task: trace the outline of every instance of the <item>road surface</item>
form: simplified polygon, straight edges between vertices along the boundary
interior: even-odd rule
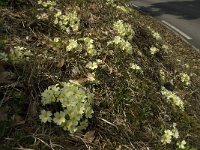
[[[160,21],[173,30],[179,34],[190,43],[195,47],[200,50],[200,0],[132,0],[130,3],[142,11],[148,13],[154,17],[158,18]]]

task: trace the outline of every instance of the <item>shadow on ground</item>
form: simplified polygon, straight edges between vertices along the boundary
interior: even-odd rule
[[[188,20],[192,20],[200,18],[200,0],[188,0],[186,1],[176,1],[160,2],[151,4],[151,6],[147,7],[140,7],[141,10],[145,12],[149,13],[153,16],[160,16],[164,14],[169,14],[177,16],[180,18],[186,19]]]

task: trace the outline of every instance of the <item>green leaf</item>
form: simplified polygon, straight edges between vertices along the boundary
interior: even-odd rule
[[[9,128],[9,122],[7,121],[1,121],[0,124],[0,138],[4,136],[5,130],[8,126]]]

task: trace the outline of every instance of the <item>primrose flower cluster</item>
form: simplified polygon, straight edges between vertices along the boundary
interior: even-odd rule
[[[26,48],[18,46],[16,46],[16,48],[15,46],[13,50],[12,48],[8,54],[4,52],[0,54],[0,59],[6,61],[10,60],[11,62],[15,64],[16,63],[18,63],[28,60],[30,55],[32,55],[31,51],[26,49]]]
[[[133,50],[132,52],[132,47],[131,43],[130,43],[119,36],[115,36],[114,40],[107,43],[108,45],[113,44],[114,44],[120,48],[122,50],[128,53],[128,54],[132,54]]]
[[[132,10],[130,8],[120,5],[115,4],[115,1],[113,0],[107,0],[106,3],[106,5],[108,5],[113,7],[120,11],[122,11],[124,13],[128,13]]]
[[[168,90],[164,87],[162,87],[161,92],[162,95],[166,97],[168,101],[172,103],[173,105],[178,106],[183,112],[184,108],[184,104],[180,97],[176,95],[176,94],[171,91]]]
[[[150,48],[150,53],[153,55],[157,53],[158,51],[159,53],[159,49],[153,46]]]
[[[87,63],[86,67],[92,70],[94,70],[98,68],[98,65],[102,64],[104,62],[102,60],[98,59],[95,61],[91,62],[91,61]]]
[[[127,13],[126,14],[130,12],[131,10],[131,8],[120,5],[119,5],[115,7],[117,8],[116,9],[123,12],[123,13]]]
[[[164,131],[164,135],[162,136],[161,141],[163,144],[170,144],[172,140],[172,138],[178,139],[179,135],[178,129],[176,128],[176,124],[174,124],[173,127],[173,129],[171,130],[168,129]]]
[[[76,51],[74,52],[79,51],[83,50],[80,48],[79,49],[79,45],[77,41],[78,40],[71,39],[70,38],[68,46],[66,48],[67,51]]]
[[[48,10],[53,10],[56,4],[56,1],[54,0],[48,0],[42,1],[44,0],[39,0],[38,3],[38,4],[43,6],[44,7],[50,9]]]
[[[191,83],[190,80],[190,76],[185,73],[181,73],[180,76],[181,82],[185,84],[185,85],[189,85]]]
[[[165,81],[165,73],[162,69],[159,71],[161,83],[164,83]]]
[[[53,12],[54,16],[54,24],[59,25],[60,28],[64,31],[69,32],[70,28],[75,32],[78,31],[79,26],[80,22],[80,20],[78,16],[76,11],[69,12],[63,13],[62,12],[62,11],[56,8],[55,9],[56,3],[56,1],[54,0],[48,0],[42,1],[44,0],[39,0],[38,3],[39,4],[43,6],[44,8],[48,8],[49,10]],[[43,18],[43,17],[39,15],[37,18],[39,19]]]
[[[127,36],[129,38],[127,39],[132,39],[132,38],[134,34],[134,32],[130,24],[126,23],[125,23],[121,20],[116,21],[118,22],[114,22],[114,26],[113,24],[114,29],[118,34],[119,36],[123,37]]]
[[[134,34],[134,32],[132,28],[131,29],[131,25],[125,23],[124,24],[122,20],[118,20],[120,21],[115,22],[113,25],[114,30],[117,32],[118,36],[115,36],[113,40],[108,42],[107,44],[110,45],[110,44],[114,44],[120,48],[122,50],[128,53],[128,54],[132,54],[133,53],[132,48],[132,46],[130,42],[128,40],[129,40],[131,40]],[[124,39],[128,38],[129,39],[127,40]]]
[[[106,5],[110,5],[115,6],[117,5],[113,3],[115,3],[115,0],[107,0],[106,3]]]
[[[186,143],[186,142],[187,141],[184,140],[177,142],[176,146],[177,145],[179,149],[186,149],[186,145],[185,147]]]
[[[84,41],[86,46],[87,52],[89,55],[93,56],[97,54],[97,52],[94,45],[94,40],[88,37],[84,37],[86,38],[83,38],[83,42]]]
[[[141,67],[134,63],[130,63],[130,68],[134,70],[142,72],[142,71]]]
[[[163,46],[162,44],[162,50],[164,50],[167,54],[169,52],[169,48],[168,45],[164,44]]]
[[[94,40],[88,37],[83,37],[85,38],[81,38],[77,40],[73,39],[70,39],[69,42],[68,46],[66,48],[67,51],[81,52],[82,50],[82,45],[78,43],[80,43],[80,41],[83,41],[85,45],[86,51],[88,55],[93,56],[97,55],[97,50],[95,48],[94,44]]]
[[[154,30],[149,26],[147,27],[151,33],[154,39],[155,38],[157,40],[161,40],[162,38],[159,33]]]
[[[70,12],[66,12],[64,15],[59,9],[56,14],[55,12],[54,18],[55,16],[54,23],[55,24],[57,25],[58,24],[60,28],[64,31],[68,31],[70,29],[67,27],[71,27],[74,32],[78,31],[79,26],[80,22],[80,20],[78,16],[76,11]]]
[[[176,123],[173,124],[173,128],[172,130],[168,129],[164,131],[164,134],[161,138],[161,142],[164,144],[169,144],[171,143],[173,138],[177,140],[179,137],[179,132],[177,128],[176,127]],[[186,149],[186,142],[187,141],[184,140],[176,142],[177,147],[179,148],[177,149]]]
[[[92,117],[93,110],[91,105],[93,97],[93,94],[92,94],[80,85],[76,83],[67,82],[69,83],[64,82],[59,86],[58,84],[50,86],[41,94],[42,98],[41,103],[45,106],[49,104],[51,104],[60,103],[62,108],[61,107],[61,111],[55,112],[54,114],[50,111],[42,110],[40,115],[39,116],[39,117],[43,123],[49,122],[53,122],[52,121],[56,124],[60,126],[65,130],[67,130],[71,133],[82,130],[86,128],[88,123],[88,118]]]

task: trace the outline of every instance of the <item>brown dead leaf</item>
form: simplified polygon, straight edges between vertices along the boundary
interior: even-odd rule
[[[6,83],[15,78],[16,76],[14,73],[6,71],[2,72],[0,72],[0,83]]]
[[[55,46],[53,46],[52,49],[54,51],[59,51],[59,48]]]
[[[47,44],[47,41],[43,40],[41,42],[42,46],[43,45]]]
[[[0,72],[4,72],[5,70],[3,64],[2,60],[1,62],[0,60]]]
[[[84,142],[88,143],[92,143],[94,141],[95,137],[95,131],[88,131],[84,136]]]
[[[88,78],[81,78],[76,81],[81,84],[82,84],[88,81]]]
[[[96,138],[93,143],[96,145],[99,145],[100,144],[100,140],[97,138]]]
[[[6,121],[7,119],[7,113],[1,109],[0,110],[0,121]]]
[[[122,148],[122,146],[120,145],[114,150],[121,150]]]
[[[14,121],[13,126],[15,126],[25,124],[25,121],[23,117],[17,114],[17,115],[14,116]]]
[[[30,106],[30,110],[29,111],[30,115],[34,117],[37,116],[38,112],[37,109],[37,105],[36,101],[33,101]]]
[[[65,65],[65,61],[64,58],[60,58],[60,61],[59,59],[58,63],[56,67],[60,68],[63,67],[64,63]]]

